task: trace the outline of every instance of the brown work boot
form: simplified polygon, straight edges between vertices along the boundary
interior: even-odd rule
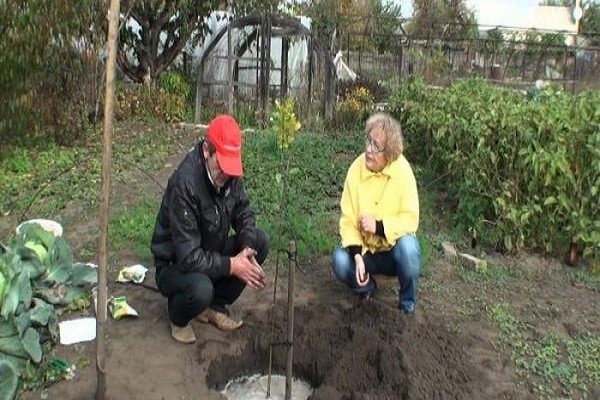
[[[237,321],[223,313],[218,312],[209,308],[208,308],[198,315],[198,320],[204,323],[211,323],[219,329],[226,331],[232,331],[237,329],[241,327],[244,321]]]
[[[171,332],[172,336],[176,341],[187,344],[196,342],[196,336],[191,325],[189,322],[186,326],[182,327],[176,325],[171,322]]]

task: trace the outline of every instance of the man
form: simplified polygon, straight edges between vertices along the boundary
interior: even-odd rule
[[[333,270],[337,278],[349,286],[353,294],[368,298],[372,295],[376,288],[375,274],[382,274],[397,277],[400,285],[400,297],[398,307],[405,313],[410,314],[414,312],[421,260],[419,243],[415,235],[419,220],[419,205],[416,181],[410,165],[403,155],[403,137],[399,123],[389,115],[377,112],[366,121],[365,152],[356,158],[348,170],[340,203],[341,213],[339,224],[341,244],[333,253]]]
[[[269,239],[265,232],[255,228],[255,217],[243,186],[241,152],[241,132],[235,119],[228,115],[220,115],[213,119],[208,126],[206,138],[190,151],[170,178],[158,213],[151,245],[151,249],[155,259],[157,288],[168,300],[168,311],[173,338],[179,342],[192,343],[197,339],[190,323],[195,317],[204,322],[209,322],[223,330],[235,330],[243,324],[231,318],[226,307],[235,301],[246,286],[258,290],[265,286],[265,275],[261,265],[268,255]],[[235,232],[229,237],[230,228]]]

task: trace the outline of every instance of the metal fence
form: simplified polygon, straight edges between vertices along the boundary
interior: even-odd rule
[[[522,39],[498,40],[498,38],[457,39],[447,38],[432,38],[424,39],[412,38],[405,35],[389,35],[382,39],[396,44],[383,55],[366,49],[356,48],[350,50],[346,44],[366,42],[364,33],[349,32],[340,41],[343,58],[347,65],[360,76],[377,81],[401,80],[410,74],[421,74],[430,84],[444,86],[456,79],[471,77],[480,77],[502,86],[528,87],[540,80],[555,83],[563,86],[565,90],[576,91],[587,88],[600,88],[600,47],[592,45],[589,36],[577,35],[570,36],[560,33],[537,33],[538,40],[533,40],[525,33],[521,33]],[[565,36],[573,45],[544,43],[544,34]]]

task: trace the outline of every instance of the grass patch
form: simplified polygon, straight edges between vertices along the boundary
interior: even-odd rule
[[[0,153],[2,161],[0,167],[3,177],[2,187],[5,195],[0,198],[0,214],[55,215],[66,206],[69,201],[91,200],[96,198],[96,189],[89,184],[99,182],[100,165],[97,154],[90,148],[70,148],[50,143],[44,146],[29,148],[16,147],[3,149]]]
[[[109,232],[110,246],[113,251],[120,251],[127,249],[134,252],[135,255],[141,258],[151,260],[150,244],[154,228],[159,202],[155,199],[145,199],[132,206],[124,206],[116,209],[111,217],[109,227]]]
[[[436,281],[432,279],[426,279],[419,282],[420,290],[430,292],[435,294],[439,296],[448,298],[453,293],[452,289],[451,289],[446,286],[442,285]]]
[[[508,305],[504,304],[496,304],[489,308],[488,312],[488,316],[491,321],[500,328],[501,332],[505,335],[510,336],[514,335],[518,329],[518,322],[516,318],[510,314]]]
[[[431,259],[433,250],[432,243],[430,237],[427,233],[421,232],[417,235],[421,253],[421,270],[420,275],[423,277],[428,277],[432,276]]]
[[[598,291],[600,292],[600,273],[595,273],[594,271],[586,269],[575,269],[577,270],[568,271],[567,275],[569,280],[571,284],[577,284],[582,285],[588,289]]]
[[[96,207],[98,203],[101,180],[101,141],[96,137],[89,137],[87,143],[78,143],[72,147],[62,146],[49,142],[27,147],[19,146],[0,148],[0,172],[3,194],[0,198],[0,215],[16,215],[19,220],[35,217],[53,217],[59,214],[69,203],[76,202],[88,207]],[[152,129],[143,129],[125,124],[114,135],[113,148],[112,179],[124,182],[126,173],[133,170],[152,171],[163,165],[168,154],[178,147],[181,132],[168,130],[167,126],[152,127]]]
[[[455,259],[454,264],[459,272],[461,279],[465,282],[475,284],[481,284],[485,285],[490,284],[498,286],[505,286],[510,283],[518,280],[524,277],[526,273],[525,269],[515,264],[511,265],[504,265],[488,262],[485,269],[481,269],[480,271],[476,271],[463,265],[461,262]]]
[[[487,315],[490,321],[500,329],[501,333],[499,346],[512,349],[512,360],[519,369],[521,375],[531,387],[533,391],[544,398],[588,398],[587,389],[590,385],[600,385],[600,338],[598,334],[587,333],[571,337],[563,337],[553,332],[542,334],[533,332],[510,313],[509,305],[504,304],[496,304],[488,309]]]

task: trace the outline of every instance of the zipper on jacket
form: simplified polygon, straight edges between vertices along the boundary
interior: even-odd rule
[[[215,205],[215,210],[217,217],[217,222],[218,226],[221,226],[223,224],[222,217],[220,211],[219,205],[216,202]]]

